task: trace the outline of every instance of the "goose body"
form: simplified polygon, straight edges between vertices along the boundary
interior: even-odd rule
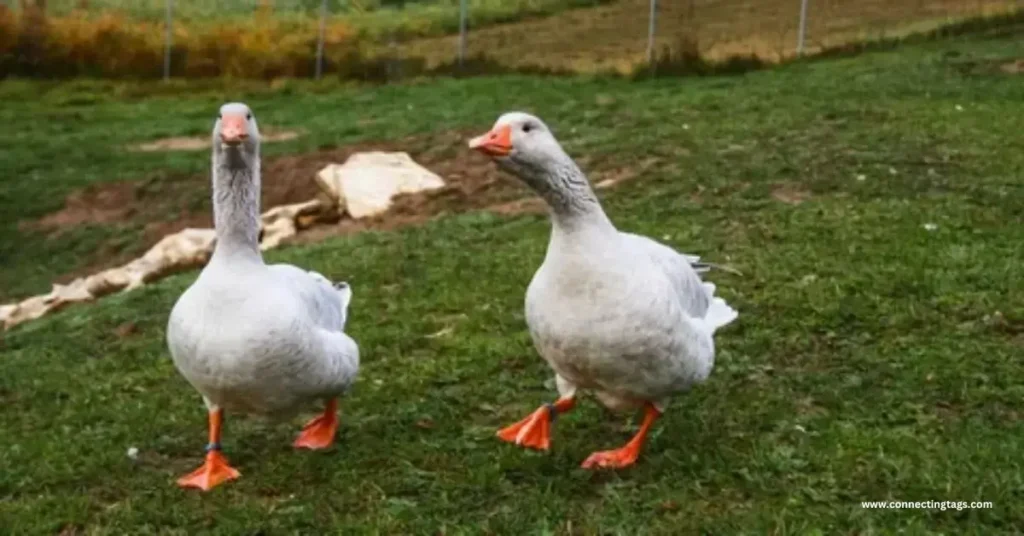
[[[287,265],[264,266],[257,264],[226,262],[222,258],[212,260],[197,280],[180,298],[173,309],[168,326],[168,342],[176,367],[209,404],[232,412],[287,418],[306,408],[311,401],[339,396],[353,383],[358,369],[358,346],[343,331],[346,312],[351,293],[348,287],[334,288],[322,275]]]
[[[662,411],[671,396],[707,379],[714,365],[713,329],[707,329],[706,315],[713,301],[714,285],[702,282],[686,257],[649,238],[613,231],[605,233],[574,233],[571,237],[555,232],[547,256],[528,287],[526,295],[526,319],[535,347],[556,373],[561,396],[570,396],[579,388],[592,391],[604,405],[614,410],[638,407],[649,400]]]
[[[323,414],[309,423],[296,441],[295,447],[322,449],[332,444],[336,428],[336,399],[354,383],[359,367],[359,346],[344,331],[352,291],[346,283],[333,284],[322,275],[287,264],[265,265],[258,245],[260,180],[259,132],[251,111],[245,104],[235,103],[222,106],[214,127],[212,169],[214,217],[217,239],[212,257],[195,282],[179,297],[168,319],[167,343],[175,365],[184,378],[201,394],[208,411],[210,425],[207,457],[202,467],[178,480],[180,486],[206,490],[238,475],[220,452],[220,434],[224,412],[263,415],[276,418],[288,418],[318,400],[326,402]]]
[[[526,113],[503,114],[489,133],[472,140],[469,145],[492,157],[500,166],[516,175],[548,203],[552,220],[552,232],[545,259],[527,288],[525,304],[527,325],[537,351],[555,372],[560,398],[498,433],[503,440],[543,450],[549,448],[549,423],[556,413],[572,409],[578,389],[592,391],[603,404],[613,410],[645,407],[646,415],[639,434],[622,449],[595,453],[583,463],[585,467],[621,467],[634,463],[649,426],[665,409],[670,397],[706,380],[714,367],[714,331],[736,319],[737,313],[715,294],[715,285],[703,282],[698,274],[708,269],[696,256],[682,254],[648,237],[618,231],[603,211],[585,176],[562,149],[544,123]]]

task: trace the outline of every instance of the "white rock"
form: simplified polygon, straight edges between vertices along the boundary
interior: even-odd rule
[[[442,178],[416,163],[407,153],[367,152],[354,154],[342,165],[333,164],[320,171],[317,176],[317,182],[326,193],[338,202],[352,218],[362,218],[376,215],[385,212],[390,206],[395,195],[415,193],[442,188],[446,185]]]
[[[209,260],[215,245],[216,233],[214,229],[188,228],[163,238],[143,255],[122,266],[77,279],[66,285],[55,284],[49,293],[28,298],[18,303],[0,305],[0,323],[6,329],[27,321],[39,318],[72,303],[90,301],[118,291],[129,291],[177,272],[202,266]],[[273,248],[312,222],[337,216],[336,205],[314,199],[306,202],[274,207],[261,216],[263,227],[263,240],[259,246],[264,250]],[[406,191],[404,184],[399,183],[399,191]]]
[[[72,303],[89,301],[120,290],[131,290],[175,272],[199,266],[207,261],[213,248],[216,232],[212,229],[186,229],[162,239],[142,256],[120,267],[109,269],[91,276],[77,279],[66,285],[54,284],[50,293],[29,298],[17,303],[0,307],[0,319],[6,329],[26,321],[36,319]]]
[[[317,184],[330,200],[342,210],[344,209],[344,200],[341,196],[340,187],[340,172],[344,167],[339,164],[330,164],[319,171],[314,179]]]
[[[216,235],[214,229],[203,229],[187,228],[177,233],[166,236],[153,246],[141,257],[121,267],[128,282],[126,290],[131,290],[175,272],[205,264],[213,250]]]
[[[0,324],[6,324],[8,319],[13,315],[18,308],[17,304],[8,304],[0,306]]]
[[[261,250],[266,250],[279,246],[283,240],[296,234],[300,228],[300,218],[304,216],[311,216],[315,218],[321,214],[333,210],[317,199],[304,202],[274,207],[261,215],[261,220],[263,235],[260,245]]]

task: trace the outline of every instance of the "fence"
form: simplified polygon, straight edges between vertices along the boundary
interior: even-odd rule
[[[899,36],[967,18],[1019,12],[1024,6],[1024,0],[422,0],[138,0],[0,0],[0,31],[15,36],[0,37],[0,74],[38,75],[161,76],[342,76],[393,79],[430,72],[469,69],[628,72],[663,61],[720,61],[735,57],[756,57],[764,61],[774,61],[852,42]],[[58,70],[49,65],[57,58],[64,62]]]

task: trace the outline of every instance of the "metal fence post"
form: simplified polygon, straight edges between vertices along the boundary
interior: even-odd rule
[[[325,29],[328,7],[328,0],[322,0],[321,2],[318,38],[316,54],[315,77],[317,80],[321,79],[323,67],[323,58],[325,34]]]
[[[650,0],[649,24],[648,29],[647,61],[650,65],[654,61],[655,45],[656,13],[657,9],[657,0]]]
[[[796,52],[798,56],[802,56],[804,52],[806,32],[807,15],[809,0],[801,0],[800,16],[798,32],[797,48]]]
[[[459,36],[457,54],[457,62],[460,69],[463,65],[465,58],[467,35],[468,9],[468,0],[461,0],[460,3],[459,30]]]
[[[173,25],[173,0],[166,0],[165,38],[165,44],[163,70],[163,78],[166,82],[170,77],[171,52],[173,37],[172,27]]]

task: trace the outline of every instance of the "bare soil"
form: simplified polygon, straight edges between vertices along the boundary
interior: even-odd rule
[[[773,189],[771,194],[774,199],[783,203],[791,205],[798,205],[808,200],[811,196],[811,192],[796,187],[790,184],[782,184]]]
[[[129,150],[146,152],[169,151],[194,151],[208,149],[210,145],[210,136],[179,137],[171,137],[130,146]],[[277,131],[272,129],[266,131],[261,127],[261,142],[268,143],[291,140],[299,137],[300,132],[288,130]]]
[[[422,223],[436,217],[473,210],[489,210],[502,215],[543,212],[543,203],[510,177],[504,175],[485,157],[464,148],[470,132],[450,131],[402,139],[360,143],[308,153],[282,156],[264,160],[263,168],[262,206],[264,210],[276,206],[307,201],[321,193],[314,179],[317,172],[332,163],[342,163],[358,151],[405,151],[417,162],[446,180],[446,187],[433,191],[396,197],[390,211],[379,216],[357,220],[345,218],[334,224],[322,224],[306,230],[287,241],[293,243],[317,242],[331,236],[352,234],[366,230],[389,230]],[[208,228],[213,226],[208,174],[199,174],[91,186],[68,195],[63,208],[25,225],[57,235],[70,228],[83,225],[115,225],[141,230],[140,242],[126,248],[123,241],[102,245],[95,250],[94,258],[82,268],[57,278],[61,283],[127,262],[165,236],[187,228]],[[579,162],[584,169],[591,169],[590,178],[598,189],[608,188],[637,177],[659,163],[657,159],[646,159],[631,167],[615,166],[611,163],[584,157]]]
[[[406,151],[417,162],[441,176],[447,183],[443,189],[398,197],[389,212],[378,217],[359,220],[343,219],[336,224],[317,226],[294,237],[293,242],[315,242],[334,235],[355,233],[367,229],[389,229],[418,224],[438,216],[470,210],[492,208],[495,212],[506,214],[542,210],[542,204],[530,198],[525,188],[508,177],[503,177],[487,158],[465,149],[468,132],[443,132],[403,139],[355,144],[308,153],[277,157],[264,160],[262,202],[263,209],[312,199],[321,193],[313,178],[324,167],[333,163],[343,163],[352,153],[368,151]],[[103,245],[97,248],[93,261],[84,263],[84,268],[57,279],[63,282],[126,262],[167,235],[189,227],[212,227],[209,178],[206,173],[188,176],[164,177],[91,186],[67,195],[63,208],[24,225],[56,235],[80,225],[114,225],[141,230],[140,244],[125,250],[123,243]],[[617,182],[631,174],[609,169],[610,176]],[[595,183],[610,177],[599,173],[594,175]]]
[[[1000,68],[1004,73],[1011,74],[1019,74],[1024,73],[1024,58],[1002,64]]]

